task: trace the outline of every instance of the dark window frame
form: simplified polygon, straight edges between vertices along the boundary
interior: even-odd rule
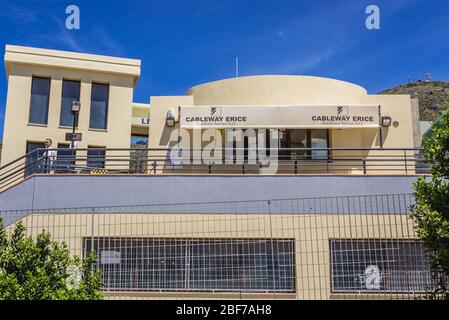
[[[60,154],[61,149],[66,149],[71,150],[71,154],[70,156],[74,159],[76,159],[76,148],[74,149],[70,149],[70,144],[64,143],[58,143],[57,145],[56,164],[55,172],[60,173],[67,173],[72,171],[72,168],[74,168],[76,164],[76,160],[69,160],[69,165],[70,166],[67,170],[63,168],[63,164],[68,161],[64,159],[64,155]]]
[[[36,162],[41,155],[42,157],[45,151],[46,150],[42,150],[42,151],[36,154],[35,157],[31,158],[28,156],[26,156],[25,163],[25,177],[29,176],[36,173],[40,173],[41,171],[39,168],[40,163]],[[25,155],[29,155],[27,154],[33,151],[29,151],[29,145],[33,144],[37,145],[41,145],[41,147],[36,148],[33,150],[40,149],[45,149],[45,141],[44,141],[27,140],[25,146]],[[31,160],[34,162],[33,167],[29,168],[27,167],[30,165],[29,161]]]
[[[78,94],[78,102],[81,98],[81,80],[75,79],[70,79],[64,78],[62,82],[61,99],[60,113],[59,122],[59,126],[64,127],[72,127],[73,125],[73,119],[72,119],[70,124],[62,124],[62,106],[64,95],[64,83],[67,82],[74,82],[78,83],[78,89],[79,87]],[[79,114],[76,120],[75,127],[78,128],[79,120]]]
[[[92,82],[91,87],[90,109],[89,122],[89,129],[96,130],[107,130],[108,128],[109,105],[110,97],[110,84],[108,83],[96,82]],[[105,120],[105,124],[104,128],[98,128],[92,127],[92,109],[93,95],[94,87],[98,85],[99,86],[106,86],[107,88],[107,93],[106,106],[105,117],[104,122]]]
[[[87,152],[86,156],[87,158],[86,164],[88,168],[93,167],[91,168],[101,169],[105,169],[106,165],[106,147],[104,146],[98,146],[88,145]],[[89,159],[89,151],[102,151],[103,153],[101,156],[97,155],[94,156],[99,158],[93,158],[96,160]],[[91,165],[93,163],[102,163],[102,165],[101,166],[97,166]],[[104,149],[102,150],[91,150],[93,149]]]
[[[32,77],[30,95],[28,119],[28,124],[33,125],[39,125],[48,126],[49,108],[50,100],[51,86],[52,78],[47,76],[38,76],[33,75]],[[33,91],[34,81],[37,79],[41,79],[48,80],[48,89],[47,96],[48,96],[46,108],[46,112],[45,123],[41,123],[33,122],[31,121],[32,107],[33,95]]]
[[[326,130],[326,137],[327,147],[325,148],[330,148],[330,129],[323,128],[325,129],[285,129],[285,137],[287,146],[285,147],[281,146],[280,148],[284,148],[288,149],[291,144],[290,138],[290,132],[293,130],[304,130],[306,134],[306,145],[307,151],[304,160],[325,161],[329,161],[331,157],[330,149],[327,151],[327,159],[312,159],[312,130]],[[283,157],[279,160],[289,160],[292,155],[289,151],[285,150],[278,153]]]

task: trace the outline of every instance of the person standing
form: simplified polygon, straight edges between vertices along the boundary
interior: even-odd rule
[[[52,140],[48,138],[45,141],[45,151],[42,158],[43,160],[43,173],[54,173],[54,163],[56,156],[56,152],[52,147]]]

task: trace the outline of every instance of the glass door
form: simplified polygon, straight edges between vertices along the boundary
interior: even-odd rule
[[[284,149],[279,152],[282,160],[302,160],[306,159],[319,160],[326,160],[328,154],[327,150],[312,150],[315,149],[325,149],[329,147],[328,134],[328,129],[287,129],[281,130],[280,141],[280,148]],[[297,150],[299,149],[310,149],[308,150]]]

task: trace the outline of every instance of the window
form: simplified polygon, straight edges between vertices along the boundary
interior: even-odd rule
[[[91,100],[90,119],[90,123],[89,127],[95,129],[106,129],[107,127],[108,106],[109,94],[109,85],[103,84],[93,83],[92,86]]]
[[[90,146],[88,147],[87,156],[87,164],[88,168],[105,168],[105,147],[96,147]]]
[[[318,150],[321,149],[325,149],[329,148],[328,137],[328,130],[310,130],[310,148],[312,148],[311,152],[310,153],[312,159],[320,160],[324,160],[328,159],[328,150]]]
[[[26,163],[25,176],[28,176],[33,174],[42,172],[42,164],[40,160],[39,160],[44,154],[45,150],[45,146],[44,142],[27,142],[26,147]],[[35,150],[40,149],[42,150],[37,151]]]
[[[328,159],[328,150],[312,150],[315,149],[329,148],[328,135],[328,129],[287,129],[280,132],[280,147],[283,149],[313,149],[311,150],[281,150],[279,153],[281,157],[280,160],[299,160],[303,159],[322,160]]]
[[[73,101],[80,101],[80,81],[75,81],[63,80],[62,99],[61,103],[60,124],[62,126],[73,126],[73,115],[71,111]]]
[[[244,291],[295,292],[294,247],[294,240],[234,239],[187,239],[147,238],[134,239],[124,238],[95,238],[92,243],[91,237],[84,240],[84,251],[87,255],[91,249],[99,253],[99,261],[98,266],[102,271],[105,288],[111,290],[167,291],[172,290],[181,291]]]
[[[230,145],[231,153],[228,149],[226,152],[223,152],[223,159],[235,164],[254,164],[257,160],[258,152],[258,148],[262,149],[266,148],[265,154],[269,156],[270,154],[270,130],[266,129],[260,129],[254,130],[254,137],[250,130],[254,129],[225,129],[223,133],[224,145],[227,145],[226,139],[232,139],[232,145]],[[258,136],[260,134],[265,134],[265,146],[261,146],[257,143],[259,143]],[[249,145],[252,138],[256,143],[255,145]],[[272,146],[273,148],[278,146]],[[239,149],[237,148],[242,148],[243,150]]]
[[[70,148],[70,144],[58,144],[57,158],[55,172],[60,173],[65,173],[72,172],[75,166],[76,150],[77,149]]]
[[[134,135],[132,135],[131,138],[131,148],[147,148],[148,146],[149,139],[148,136]]]
[[[34,124],[42,124],[46,125],[48,121],[49,94],[50,92],[50,78],[33,77],[32,80],[31,99],[30,106],[29,123]]]
[[[148,166],[148,151],[146,150],[148,147],[148,143],[149,139],[148,136],[132,135],[131,138],[131,149],[132,147],[131,156],[130,166],[129,173],[146,173]]]
[[[405,240],[330,240],[331,258],[332,290],[339,292],[424,292],[432,283],[431,274],[424,250],[420,242]]]

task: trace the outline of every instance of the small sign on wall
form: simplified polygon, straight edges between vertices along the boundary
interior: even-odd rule
[[[101,264],[120,264],[121,262],[121,253],[117,251],[105,250],[103,251],[101,251]]]
[[[82,133],[66,133],[65,136],[65,141],[82,141]]]

